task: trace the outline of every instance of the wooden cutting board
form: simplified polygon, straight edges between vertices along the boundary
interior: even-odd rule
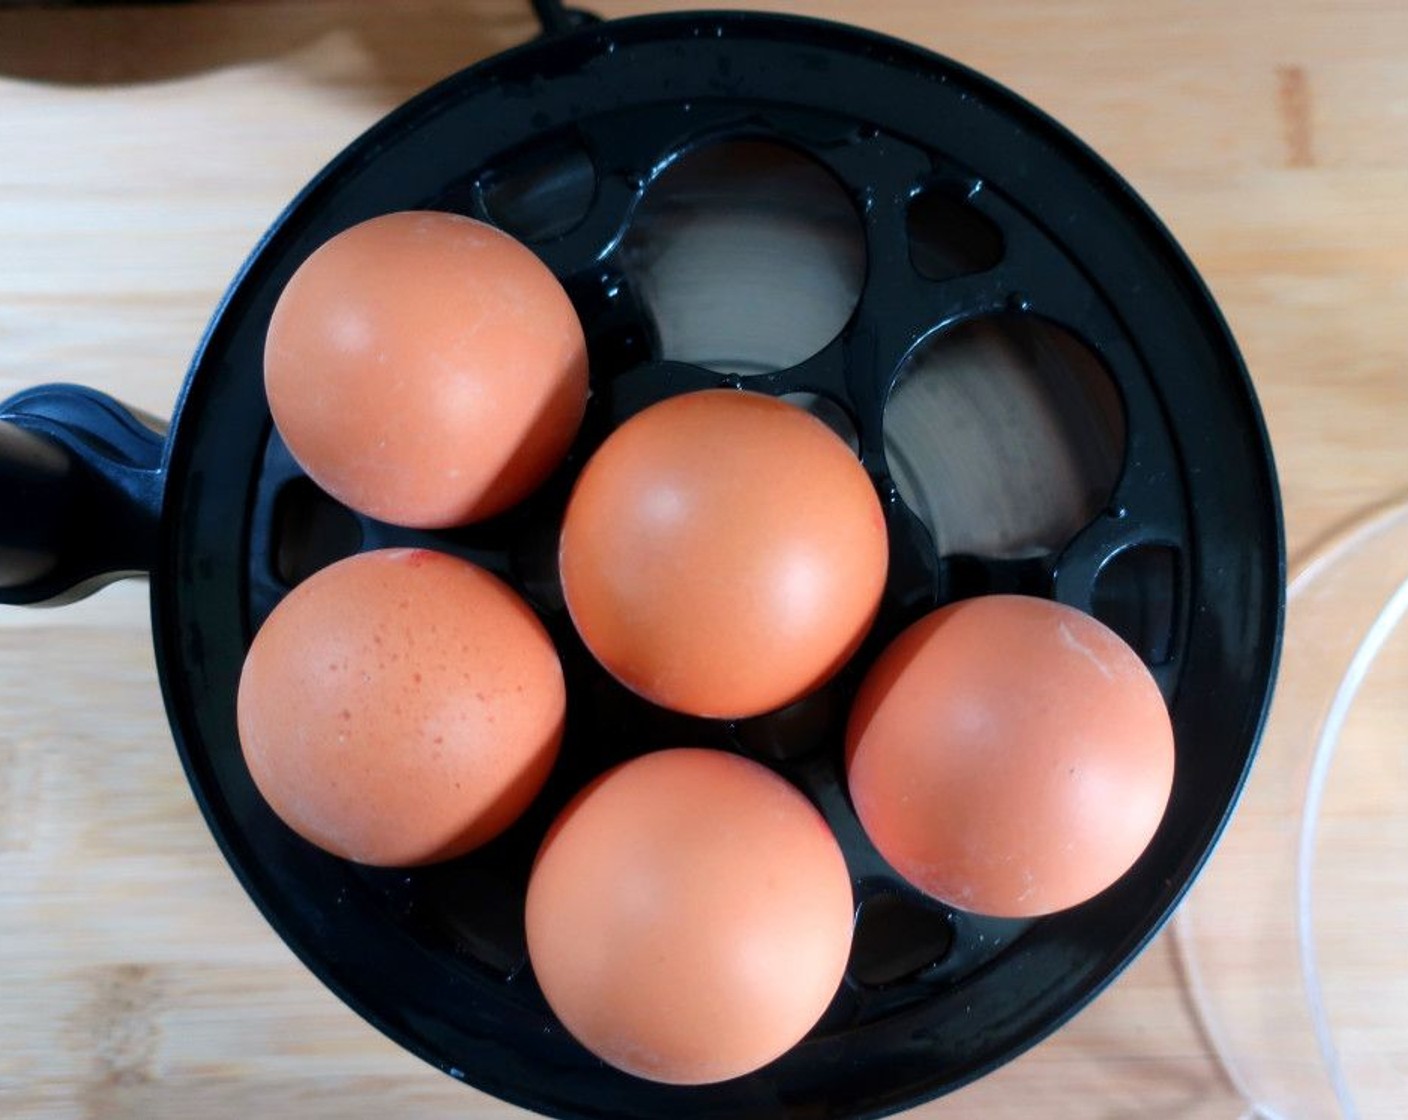
[[[765,6],[859,23],[932,47],[1010,85],[1075,130],[1135,184],[1194,257],[1227,314],[1255,377],[1278,455],[1292,552],[1301,552],[1353,513],[1408,488],[1408,5],[1299,0],[1128,4],[1120,0],[983,4],[774,0]],[[263,922],[227,870],[200,818],[172,750],[156,683],[142,583],[129,583],[59,612],[0,611],[0,1115],[8,1117],[507,1117],[525,1114],[448,1080],[383,1039],[312,980]],[[283,204],[335,152],[388,109],[441,76],[534,34],[526,0],[380,3],[333,0],[95,11],[0,11],[0,396],[51,379],[88,383],[156,414],[168,413],[203,324],[235,269]],[[1051,1039],[988,1078],[914,1114],[938,1117],[1227,1120],[1240,1109],[1196,1024],[1167,938],[1160,938],[1104,996]],[[685,6],[677,0],[598,0],[605,17]]]

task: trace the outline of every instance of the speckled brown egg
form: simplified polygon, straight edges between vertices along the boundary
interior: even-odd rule
[[[244,757],[255,784],[278,816],[305,839],[349,860],[380,866],[408,866],[452,858],[481,845],[509,827],[539,791],[555,761],[564,726],[566,688],[553,642],[531,609],[502,581],[467,561],[429,550],[393,549],[358,554],[317,572],[287,595],[257,633],[244,663],[237,700],[238,729]]]

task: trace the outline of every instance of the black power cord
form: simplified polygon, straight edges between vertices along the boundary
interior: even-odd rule
[[[590,23],[600,22],[600,17],[582,10],[566,8],[559,0],[531,0],[531,6],[542,28],[543,36],[552,36],[568,32]]]

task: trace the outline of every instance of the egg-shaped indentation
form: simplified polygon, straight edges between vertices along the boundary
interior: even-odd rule
[[[822,165],[788,146],[757,140],[729,140],[709,145],[679,157],[650,184],[622,243],[623,265],[654,321],[661,357],[741,375],[759,374],[794,366],[819,351],[841,331],[857,305],[865,270],[865,239],[857,211],[840,183]]]
[[[495,225],[522,241],[536,243],[559,237],[575,228],[586,215],[596,194],[597,178],[594,163],[578,137],[558,135],[520,148],[491,165],[478,179],[481,202],[488,217]]]
[[[922,189],[911,197],[906,216],[906,226],[911,264],[920,275],[932,280],[944,280],[986,271],[1001,263],[1005,248],[1004,240],[998,227],[979,211],[944,186],[934,185]]]
[[[929,529],[939,555],[961,553],[1014,558],[1049,552],[1065,543],[1107,503],[1122,467],[1125,447],[1125,420],[1119,392],[1098,356],[1067,330],[1035,316],[1014,313],[977,318],[927,337],[905,358],[883,414],[883,435],[888,468],[901,497]]]
[[[294,586],[315,572],[358,551],[363,543],[362,528],[355,515],[331,498],[305,476],[299,476],[285,483],[276,497],[274,514],[273,563],[276,574],[285,585]]]
[[[952,924],[946,912],[893,891],[887,891],[863,901],[858,914],[847,972],[858,983],[874,987],[891,984],[910,977],[942,959],[948,952],[954,941]]]
[[[1130,546],[1117,552],[1099,568],[1092,595],[1092,613],[1133,648],[1149,666],[1166,664],[1173,654],[1174,628],[1179,608],[1179,551],[1169,544],[1150,543]]]

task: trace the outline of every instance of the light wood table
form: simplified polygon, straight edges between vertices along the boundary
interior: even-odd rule
[[[1015,88],[1082,135],[1136,185],[1190,251],[1226,312],[1252,369],[1277,449],[1293,555],[1354,513],[1408,487],[1408,5],[1299,0],[1130,4],[1120,0],[984,4],[776,0],[768,5],[865,24],[937,49]],[[314,982],[258,916],[216,851],[186,786],[170,742],[156,682],[142,584],[133,582],[59,612],[0,611],[0,1114],[9,1117],[506,1117],[522,1113],[446,1079],[382,1038]],[[334,152],[403,98],[457,68],[530,37],[526,1],[373,3],[369,0],[97,11],[0,11],[0,396],[50,379],[88,383],[158,415],[169,412],[188,358],[225,284],[280,207]],[[1051,1039],[981,1082],[915,1113],[935,1117],[1228,1120],[1241,1110],[1192,1017],[1168,939],[1163,937],[1099,1000]],[[684,6],[676,0],[598,0],[603,16]]]

